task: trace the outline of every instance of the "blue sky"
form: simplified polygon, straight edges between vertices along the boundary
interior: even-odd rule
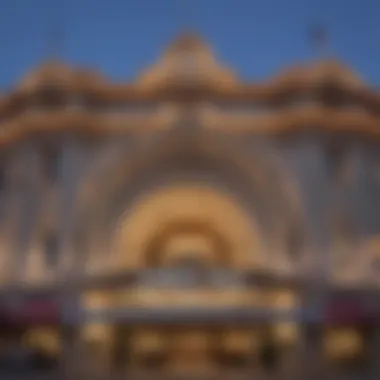
[[[0,88],[6,88],[49,55],[52,36],[59,31],[63,36],[59,53],[63,60],[79,65],[88,65],[99,69],[114,79],[127,79],[137,75],[140,70],[154,61],[166,45],[185,27],[190,26],[201,33],[212,44],[220,59],[233,68],[244,78],[255,80],[273,75],[283,67],[299,61],[307,61],[317,56],[309,38],[311,27],[316,23],[323,23],[330,33],[330,49],[335,56],[344,61],[366,79],[376,85],[380,84],[380,0],[181,0],[0,0],[0,45],[2,49],[0,79]]]

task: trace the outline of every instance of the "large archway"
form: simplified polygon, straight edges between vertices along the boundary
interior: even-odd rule
[[[91,223],[85,223],[88,235],[97,237],[100,244],[92,245],[91,251],[98,249],[106,263],[113,262],[115,266],[136,269],[163,267],[172,265],[173,258],[186,261],[190,256],[203,263],[238,269],[256,268],[267,264],[273,269],[279,262],[273,255],[279,250],[282,258],[289,258],[288,253],[297,254],[300,250],[288,248],[291,242],[305,236],[302,209],[302,203],[291,175],[265,147],[253,146],[249,152],[225,139],[205,134],[189,135],[170,136],[149,142],[143,147],[119,156],[103,175],[92,179],[92,185],[96,190],[96,197],[84,204],[83,216]],[[115,304],[149,305],[149,307],[193,302],[208,305],[213,301],[225,305],[244,305],[257,299],[250,290],[218,289],[210,290],[210,294],[202,293],[203,289],[190,289],[194,294],[188,300],[179,288],[162,289],[158,286],[144,288],[144,284],[130,292],[123,292],[112,301],[103,301],[109,306]],[[188,330],[184,328],[175,333],[177,337],[189,336],[199,330],[194,326]],[[256,333],[252,331],[243,333],[251,340]],[[141,346],[141,334],[134,339]],[[207,339],[213,342],[212,333]],[[177,354],[178,347],[172,352]],[[235,326],[230,326],[234,332]]]
[[[198,185],[216,189],[234,199],[255,221],[255,230],[260,232],[262,239],[261,243],[266,246],[267,255],[278,253],[286,255],[295,262],[300,262],[300,255],[303,250],[306,236],[302,200],[292,174],[266,146],[259,144],[251,145],[248,151],[242,146],[230,141],[225,137],[209,133],[202,132],[190,134],[172,133],[156,139],[148,140],[143,144],[137,145],[135,150],[130,148],[120,152],[119,156],[115,155],[115,161],[101,174],[88,178],[86,186],[96,189],[92,197],[85,196],[81,206],[81,225],[86,229],[80,233],[87,239],[87,251],[109,251],[115,239],[115,234],[119,234],[120,221],[125,217],[125,210],[130,211],[138,201],[165,187],[180,184]]]

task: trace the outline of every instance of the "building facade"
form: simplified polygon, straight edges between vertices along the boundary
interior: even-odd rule
[[[131,83],[115,83],[95,71],[72,67],[56,60],[43,63],[0,99],[1,188],[2,236],[1,276],[4,301],[48,293],[59,303],[64,325],[76,325],[75,334],[64,334],[59,347],[74,353],[79,340],[108,368],[122,364],[135,368],[147,367],[207,371],[222,366],[254,368],[264,341],[276,342],[285,356],[284,365],[291,363],[295,353],[305,356],[304,364],[336,356],[366,350],[367,357],[376,352],[367,335],[377,336],[377,321],[368,322],[368,314],[374,315],[379,284],[380,182],[380,94],[339,61],[329,60],[291,67],[263,83],[247,83],[218,61],[208,44],[195,35],[183,35],[171,44],[159,60]],[[342,322],[327,306],[344,296],[351,301],[349,308],[356,317]],[[362,314],[355,299],[366,305],[366,319]]]

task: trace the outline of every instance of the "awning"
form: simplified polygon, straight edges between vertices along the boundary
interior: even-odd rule
[[[328,303],[326,308],[325,315],[325,322],[329,324],[363,325],[367,325],[375,323],[378,319],[380,315],[378,311],[373,308],[369,307],[363,300],[359,299],[349,299],[347,300],[334,300]]]
[[[55,324],[59,322],[59,317],[60,315],[57,303],[51,300],[35,300],[31,301],[27,301],[23,302],[16,306],[8,308],[6,320],[7,318],[9,325],[16,325],[21,326],[30,325],[51,324]]]

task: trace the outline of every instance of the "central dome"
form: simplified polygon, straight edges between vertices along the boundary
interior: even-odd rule
[[[190,81],[193,86],[206,84],[216,87],[232,87],[236,85],[238,81],[234,72],[233,72],[218,61],[209,44],[201,37],[195,33],[186,33],[181,35],[172,42],[165,51],[161,59],[142,74],[139,80],[139,84],[150,88],[154,88],[162,86],[180,86],[184,84],[188,85]]]

